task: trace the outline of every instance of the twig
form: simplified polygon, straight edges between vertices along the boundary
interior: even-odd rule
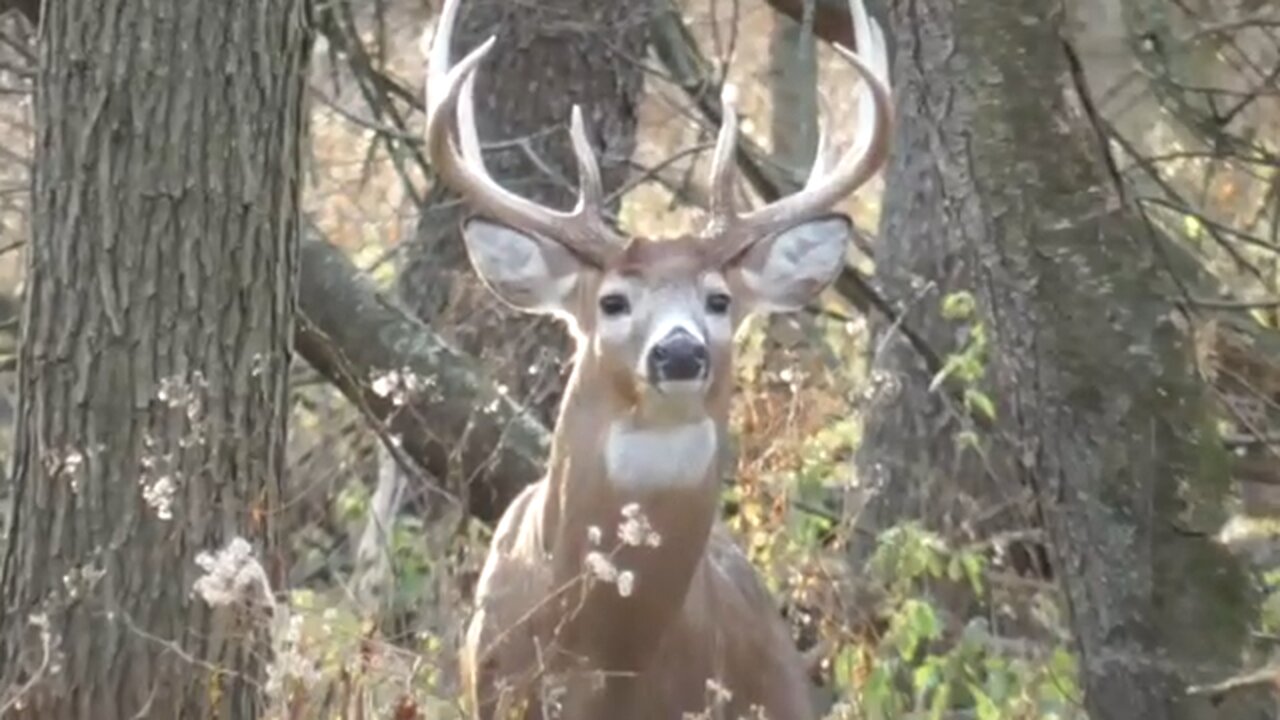
[[[1216,696],[1259,685],[1273,685],[1280,686],[1280,665],[1272,665],[1215,683],[1200,685],[1191,685],[1186,690],[1187,694],[1193,696],[1205,695]]]
[[[47,627],[48,620],[44,619],[46,626],[41,628],[42,650],[42,659],[40,664],[28,680],[13,694],[0,705],[0,717],[4,716],[9,710],[17,706],[26,695],[30,693],[39,682],[43,680],[51,660],[52,650],[52,636]],[[41,625],[33,619],[30,624]]]

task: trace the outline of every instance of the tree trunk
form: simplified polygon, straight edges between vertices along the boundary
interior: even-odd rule
[[[239,611],[211,608],[192,588],[201,571],[194,557],[243,536],[274,574],[283,571],[275,525],[282,479],[297,268],[304,74],[309,45],[305,4],[294,0],[171,4],[137,0],[110,3],[65,0],[44,4],[38,89],[34,237],[27,270],[14,472],[15,518],[4,562],[3,680],[0,703],[23,718],[255,718],[260,712],[266,633]]]
[[[871,533],[913,517],[954,536],[1029,525],[1046,530],[1051,569],[1062,588],[1080,661],[1088,711],[1093,718],[1266,717],[1231,701],[1216,708],[1184,695],[1187,684],[1229,675],[1237,666],[1252,610],[1242,569],[1211,537],[1221,522],[1229,474],[1178,310],[1165,296],[1171,291],[1152,238],[1120,200],[1064,41],[1061,15],[1034,1],[920,0],[892,4],[892,26],[898,48],[895,81],[898,127],[884,204],[876,273],[887,294],[898,299],[909,324],[940,353],[960,352],[980,325],[986,330],[985,378],[972,387],[995,399],[996,418],[988,422],[936,390],[916,353],[893,327],[873,365],[878,388],[858,462],[860,479],[875,490],[860,519]],[[966,322],[945,319],[939,311],[945,297],[964,290],[977,298],[976,313]],[[983,454],[956,440],[961,431],[976,432]]]

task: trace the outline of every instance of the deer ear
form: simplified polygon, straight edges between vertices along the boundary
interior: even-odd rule
[[[477,218],[463,223],[462,232],[471,263],[485,284],[502,300],[519,310],[541,313],[564,313],[582,270],[582,263],[559,243],[500,224]]]
[[[843,214],[831,214],[796,225],[755,243],[728,268],[728,278],[746,302],[747,311],[764,312],[788,312],[796,310],[815,298],[835,280],[844,264],[847,245],[852,235],[852,222]]]

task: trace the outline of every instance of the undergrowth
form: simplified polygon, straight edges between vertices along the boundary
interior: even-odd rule
[[[1068,649],[1051,586],[1032,586],[1035,626],[1012,629],[999,606],[1010,601],[992,561],[999,549],[994,543],[956,542],[912,522],[893,527],[872,538],[855,538],[852,530],[860,492],[852,459],[862,431],[855,410],[862,400],[865,330],[860,322],[809,318],[785,328],[754,326],[742,338],[738,363],[741,389],[733,415],[739,473],[724,493],[725,520],[792,622],[799,645],[815,663],[826,718],[880,720],[968,717],[988,720],[1083,718],[1074,659]],[[387,537],[392,580],[374,610],[355,601],[346,567],[287,592],[279,606],[288,619],[277,622],[272,684],[275,718],[462,718],[456,667],[460,628],[469,614],[470,586],[486,549],[488,529],[464,522],[450,527],[444,547],[429,523],[411,512],[401,512]],[[329,497],[327,512],[334,526],[352,535],[369,510],[369,489],[354,463]],[[980,375],[980,348],[970,347],[949,369],[966,381]],[[873,542],[871,561],[857,574],[849,567],[847,550],[852,542]],[[974,391],[970,409],[986,414],[986,403]],[[793,338],[790,348],[770,338]]]

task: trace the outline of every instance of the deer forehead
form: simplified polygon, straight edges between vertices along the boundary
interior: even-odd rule
[[[693,236],[682,236],[668,239],[637,237],[630,239],[623,251],[612,265],[614,269],[624,274],[651,275],[657,273],[665,274],[676,273],[696,274],[706,267],[710,259],[707,243]]]
[[[601,295],[612,292],[634,292],[668,303],[695,300],[700,303],[702,293],[708,291],[728,292],[728,285],[720,268],[713,263],[706,251],[705,243],[691,236],[667,240],[657,240],[646,238],[634,238],[615,263],[604,271],[598,291]]]

